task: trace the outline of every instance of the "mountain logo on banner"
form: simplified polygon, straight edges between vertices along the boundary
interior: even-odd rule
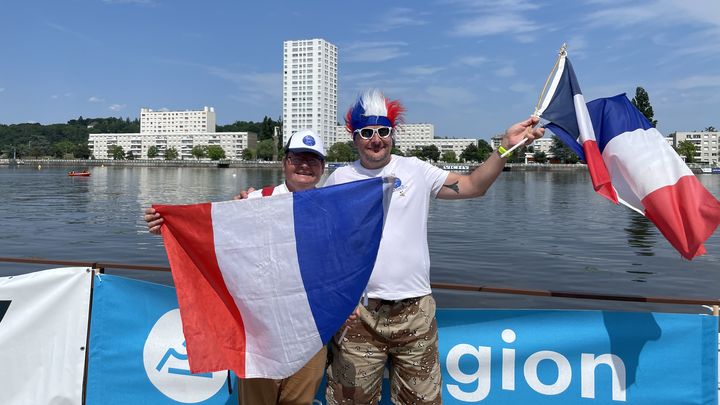
[[[5,315],[8,309],[11,302],[12,301],[0,301],[0,322],[1,322]]]
[[[197,403],[208,399],[215,395],[227,381],[227,371],[221,371],[210,373],[190,374],[179,309],[175,308],[167,312],[158,319],[148,335],[143,350],[143,361],[145,370],[149,380],[157,389],[170,399],[184,403]]]

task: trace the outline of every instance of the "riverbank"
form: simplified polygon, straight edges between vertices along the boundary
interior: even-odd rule
[[[268,161],[254,160],[250,161],[232,160],[221,160],[217,161],[207,160],[170,160],[148,159],[124,160],[98,159],[19,159],[15,161],[11,159],[0,159],[0,166],[22,165],[33,167],[70,167],[77,168],[103,166],[141,167],[193,167],[216,168],[282,168],[282,161]],[[505,171],[564,171],[587,170],[587,166],[581,163],[573,164],[506,163]],[[476,168],[478,164],[447,163],[439,162],[435,165],[446,170],[461,172],[468,172]],[[346,164],[343,162],[328,162],[329,168],[336,168]],[[696,174],[702,173],[701,166],[689,165],[690,169]]]

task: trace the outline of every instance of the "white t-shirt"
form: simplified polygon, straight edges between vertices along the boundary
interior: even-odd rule
[[[440,190],[449,173],[414,157],[410,158],[392,155],[389,163],[382,168],[373,170],[366,169],[357,161],[350,165],[338,168],[328,178],[324,185],[332,185],[370,178],[386,176],[393,176],[397,178],[384,227],[376,263],[368,284],[367,291],[369,297],[390,300],[398,300],[426,295],[431,293],[429,276],[430,262],[427,238],[427,223],[430,199],[435,197]]]
[[[277,195],[284,194],[289,192],[285,183],[282,184],[274,187],[273,191],[271,195]],[[262,193],[262,189],[260,189],[252,192],[248,194],[248,199],[259,198],[263,197]]]

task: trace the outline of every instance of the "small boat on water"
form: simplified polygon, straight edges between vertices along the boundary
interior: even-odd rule
[[[75,177],[86,177],[91,175],[91,173],[89,171],[85,170],[83,171],[72,171],[68,172],[68,176]]]
[[[701,170],[703,174],[720,174],[720,167],[702,167]]]

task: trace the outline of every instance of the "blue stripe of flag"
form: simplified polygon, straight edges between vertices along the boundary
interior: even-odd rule
[[[578,94],[582,94],[570,60],[566,57],[565,66],[556,89],[547,107],[542,113],[542,117],[564,130],[564,132],[572,136],[572,139],[577,139],[580,135],[574,103],[574,96]]]
[[[365,180],[295,193],[293,203],[297,252],[300,271],[312,313],[323,343],[328,341],[356,307],[372,273],[382,234],[383,220],[383,178]]]
[[[619,135],[639,129],[648,129],[653,127],[645,116],[630,102],[624,93],[612,97],[596,99],[586,104],[592,121],[593,127],[600,152],[602,153],[610,140]]]

